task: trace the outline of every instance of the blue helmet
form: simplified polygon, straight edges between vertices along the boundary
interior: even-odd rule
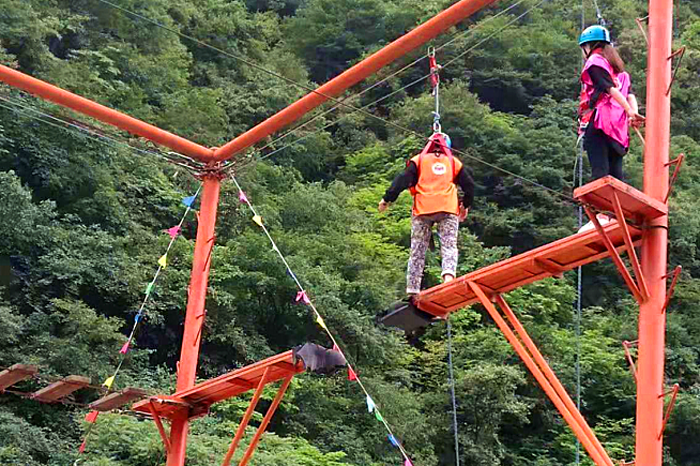
[[[587,43],[596,42],[612,43],[610,33],[605,27],[597,25],[589,27],[582,32],[579,39],[579,47]]]

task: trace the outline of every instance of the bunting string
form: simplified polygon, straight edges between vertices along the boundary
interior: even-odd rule
[[[348,381],[356,381],[366,398],[367,409],[370,414],[374,413],[375,418],[383,425],[387,432],[387,437],[390,443],[399,450],[404,460],[404,466],[413,466],[411,460],[402,444],[394,434],[390,426],[381,413],[378,407],[350,362],[346,354],[342,350],[333,334],[329,329],[324,319],[314,304],[309,297],[306,290],[292,269],[287,260],[280,250],[263,221],[263,219],[252,204],[233,173],[229,175],[239,191],[239,198],[240,202],[247,205],[253,215],[252,221],[260,227],[270,242],[273,250],[279,257],[286,268],[287,273],[294,281],[298,289],[295,302],[304,304],[312,310],[316,322],[319,326],[327,335],[332,343],[335,350],[342,354],[347,362],[348,372]]]
[[[193,208],[194,203],[202,188],[201,183],[194,195],[186,197],[181,202],[186,208],[178,224],[168,229],[163,231],[170,236],[170,240],[165,252],[157,261],[157,268],[153,278],[148,284],[145,290],[145,295],[137,312],[134,317],[132,328],[127,340],[123,345],[119,351],[120,359],[114,373],[103,382],[102,386],[111,391],[115,381],[121,369],[129,351],[137,330],[145,315],[145,308],[150,298],[156,283],[161,273],[167,266],[167,258],[170,251],[180,233],[183,224],[188,215]],[[84,453],[88,439],[93,429],[96,425],[99,411],[92,411],[86,416],[85,420],[90,424],[86,431],[85,435],[78,451],[79,455]],[[78,464],[78,460],[75,460],[74,466]]]

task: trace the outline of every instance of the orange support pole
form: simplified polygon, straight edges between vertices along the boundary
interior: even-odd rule
[[[248,462],[251,458],[260,439],[269,424],[269,423],[284,395],[294,375],[292,374],[285,379],[280,387],[276,396],[268,410],[256,433],[239,464],[239,466],[246,466]]]
[[[552,370],[509,305],[500,293],[496,297],[496,301],[502,310],[520,338],[533,357],[535,361],[576,421],[583,431],[594,445],[609,466],[614,464],[588,424],[579,411],[566,390]]]
[[[42,98],[84,114],[138,136],[140,136],[203,162],[207,162],[212,158],[213,150],[134,118],[35,78],[0,64],[0,81]]]
[[[668,217],[666,215],[650,222],[644,236],[641,257],[642,272],[647,281],[649,299],[640,305],[637,374],[636,464],[642,466],[661,466],[663,455],[663,438],[658,435],[662,430],[664,411],[664,358],[666,315],[663,310],[666,299],[666,288],[668,233]],[[669,163],[671,99],[670,93],[666,94],[672,79],[672,59],[673,0],[649,0],[649,18],[648,33],[649,37],[646,106],[647,112],[646,143],[644,173],[644,194],[663,202],[669,190]]]
[[[468,284],[479,300],[489,313],[510,344],[517,353],[563,417],[582,444],[594,462],[599,466],[610,466],[611,463],[606,462],[596,447],[583,430],[540,369],[521,343],[495,307],[478,284],[470,281]]]
[[[204,178],[198,227],[193,260],[190,285],[181,350],[181,355],[178,367],[177,392],[181,392],[194,386],[198,361],[201,336],[199,329],[201,324],[200,320],[204,319],[206,293],[209,274],[209,265],[208,258],[215,243],[211,240],[214,236],[220,189],[220,176],[216,174],[206,174]],[[167,460],[167,466],[183,466],[185,461],[185,453],[187,441],[189,418],[185,415],[172,420],[170,439],[171,450]]]
[[[297,120],[310,111],[373,74],[385,66],[430,40],[476,12],[498,0],[461,0],[452,6],[344,72],[283,110],[274,115],[215,151],[214,160],[223,161],[242,151]]]
[[[222,463],[222,466],[229,466],[231,460],[245,432],[245,430],[252,416],[264,388],[267,382],[270,367],[266,367],[264,371],[257,388],[243,417],[238,427],[233,440]]]

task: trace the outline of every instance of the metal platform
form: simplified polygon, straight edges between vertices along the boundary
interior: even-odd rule
[[[669,214],[667,205],[653,198],[617,179],[607,176],[582,186],[574,191],[574,198],[584,204],[592,207],[599,211],[615,212],[616,196],[626,219],[639,224]]]

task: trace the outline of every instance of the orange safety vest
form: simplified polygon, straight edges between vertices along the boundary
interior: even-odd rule
[[[443,212],[459,215],[458,193],[454,181],[463,164],[452,156],[448,148],[445,154],[424,151],[409,161],[415,163],[418,171],[418,183],[411,189],[411,193],[414,198],[413,209],[413,216],[433,214]]]

